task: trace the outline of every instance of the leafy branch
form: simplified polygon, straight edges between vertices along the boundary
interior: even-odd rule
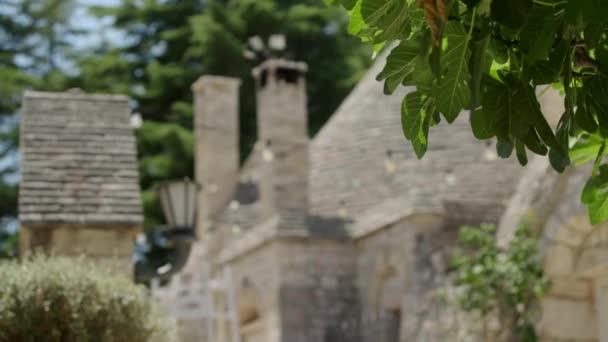
[[[608,134],[608,2],[593,0],[326,0],[348,8],[351,18],[349,32],[379,48],[392,47],[384,69],[377,78],[384,81],[386,93],[391,94],[400,86],[415,86],[417,91],[404,97],[401,116],[404,135],[411,142],[417,157],[422,158],[427,150],[430,128],[444,119],[451,124],[462,112],[469,112],[472,131],[478,139],[497,139],[497,154],[506,159],[514,153],[522,166],[528,162],[528,153],[547,155],[555,171],[561,172],[570,165],[593,160],[595,167],[582,199],[588,205],[590,221],[594,224],[608,220],[608,179],[601,171],[608,172],[608,164],[604,163],[605,145]],[[549,86],[563,89],[565,110],[555,130],[549,125],[536,96],[536,88]]]
[[[499,249],[495,242],[495,226],[486,224],[479,227],[463,227],[460,232],[459,239],[463,247],[452,259],[453,275],[453,284],[458,290],[453,298],[449,298],[460,310],[479,314],[486,318],[493,315],[500,322],[502,333],[506,333],[503,339],[509,341],[537,341],[535,326],[536,314],[538,310],[539,301],[549,288],[549,281],[543,273],[537,250],[538,242],[525,226],[519,227],[508,249]]]

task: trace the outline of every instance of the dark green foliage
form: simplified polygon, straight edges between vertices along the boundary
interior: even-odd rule
[[[9,219],[1,222],[14,222],[17,208],[17,186],[4,177],[14,175],[17,170],[15,163],[1,163],[5,157],[14,158],[17,152],[18,125],[4,125],[3,116],[13,120],[19,107],[21,95],[25,89],[62,91],[76,86],[88,92],[126,94],[133,99],[133,110],[143,115],[144,123],[137,131],[139,162],[146,229],[151,229],[163,223],[162,211],[154,192],[154,184],[159,181],[193,176],[192,97],[191,84],[203,74],[221,75],[241,78],[241,161],[246,158],[256,138],[255,99],[251,68],[260,61],[250,61],[244,57],[248,39],[256,35],[265,40],[272,34],[285,34],[288,48],[280,56],[305,61],[311,66],[307,76],[311,134],[316,133],[357,81],[370,63],[371,50],[361,45],[347,33],[347,16],[343,10],[324,5],[322,0],[295,1],[291,0],[179,0],[123,1],[114,8],[93,8],[92,13],[113,20],[112,26],[124,34],[120,41],[107,41],[89,51],[75,51],[69,38],[80,33],[67,22],[78,0],[0,0],[0,218]],[[150,245],[140,246],[137,250],[142,278],[172,257],[170,252],[156,239],[150,239]],[[3,232],[0,238],[0,255],[9,255],[15,251],[16,236]],[[73,65],[73,69],[64,70],[63,65]],[[17,55],[22,57],[17,64]]]
[[[536,154],[547,155],[554,169],[561,172],[571,164],[569,149],[574,144],[577,155],[582,152],[575,142],[582,137],[582,144],[608,138],[608,2],[597,0],[394,0],[328,0],[341,4],[351,12],[350,32],[378,46],[398,40],[400,44],[392,50],[386,66],[378,78],[385,81],[386,93],[392,93],[399,85],[416,86],[450,124],[465,110],[470,111],[473,134],[480,139],[496,138],[498,154],[504,158],[511,157],[513,150],[522,166],[528,162],[528,151]],[[404,132],[419,157],[426,151],[429,129],[427,107],[406,97],[402,111]],[[564,90],[566,109],[554,132],[541,111],[536,95],[542,87],[555,86]],[[594,225],[608,218],[608,192],[599,190],[591,200],[588,194],[583,196],[589,208],[589,218]],[[597,186],[604,149],[594,149],[597,155],[590,157],[588,152],[582,160],[596,160],[596,167],[588,188]]]
[[[491,225],[483,225],[479,227],[462,227],[459,238],[463,248],[452,260],[454,275],[453,283],[459,290],[455,299],[459,308],[465,311],[480,313],[482,317],[490,315],[497,315],[503,329],[509,329],[515,341],[537,341],[534,324],[539,301],[549,287],[548,279],[544,275],[539,261],[537,248],[538,242],[527,228],[523,227],[519,228],[509,247],[503,250],[496,246],[495,235],[495,227]]]
[[[7,258],[13,258],[17,256],[18,252],[19,243],[18,238],[18,234],[10,232],[8,232],[1,228],[0,233],[0,259]]]
[[[491,11],[492,18],[501,24],[514,29],[517,29],[521,27],[526,23],[533,4],[533,0],[492,0]]]
[[[255,96],[251,68],[260,61],[249,61],[244,55],[249,37],[258,36],[265,41],[271,34],[285,34],[288,48],[280,56],[307,62],[311,68],[307,75],[310,119],[309,133],[315,134],[358,80],[370,62],[371,53],[346,32],[347,17],[341,9],[326,6],[321,0],[294,1],[288,0],[157,1],[126,1],[114,8],[95,8],[96,15],[113,17],[115,27],[127,32],[127,43],[121,46],[98,51],[79,62],[81,74],[72,83],[88,91],[126,93],[134,99],[135,111],[141,113],[145,123],[137,132],[141,182],[145,192],[144,201],[147,228],[163,221],[155,197],[150,190],[154,183],[160,180],[192,177],[193,154],[192,145],[192,96],[190,85],[203,74],[239,77],[243,82],[240,89],[241,161],[246,158],[256,139]]]
[[[133,99],[134,111],[143,115],[144,123],[137,133],[140,167],[147,229],[162,222],[162,215],[152,189],[154,183],[160,180],[177,179],[192,175],[193,156],[191,84],[203,74],[223,75],[241,78],[241,159],[245,160],[256,138],[255,99],[251,68],[260,61],[250,61],[244,57],[248,39],[254,35],[266,40],[271,34],[285,34],[288,48],[279,56],[306,61],[311,67],[307,76],[311,134],[316,133],[357,81],[370,63],[371,49],[362,46],[347,33],[347,16],[343,10],[323,4],[322,0],[295,1],[291,0],[181,0],[123,1],[114,8],[93,8],[93,14],[112,19],[114,28],[124,33],[124,40],[108,41],[90,51],[74,51],[69,38],[80,33],[66,21],[77,1],[51,0],[6,0],[0,4],[0,115],[12,116],[18,109],[23,89],[58,90],[79,87],[88,92],[128,94]],[[1,197],[3,205],[0,217],[14,215],[17,205],[14,197]],[[15,155],[16,140],[0,137],[0,153]],[[60,65],[72,64],[76,70],[62,70]],[[24,57],[16,64],[16,55]]]
[[[14,180],[17,169],[16,161],[18,138],[18,128],[15,117],[23,91],[31,88],[44,89],[61,89],[65,87],[65,77],[57,65],[58,61],[71,53],[67,38],[78,33],[69,27],[68,21],[74,2],[70,0],[5,0],[0,3],[0,204],[0,231],[5,229],[5,222],[10,222],[16,218],[17,194],[17,186]]]
[[[582,197],[582,201],[589,206],[591,214],[591,220],[594,222],[603,222],[608,220],[608,197],[604,195],[608,189],[608,164],[604,164],[599,167],[599,172],[593,175],[587,183],[583,190]],[[600,147],[603,150],[604,146]]]
[[[37,256],[21,261],[0,261],[0,342],[35,341],[106,342],[121,341],[143,342],[158,341],[168,341],[168,325],[150,300],[143,287],[137,286],[124,277],[111,274],[84,261],[58,257]]]

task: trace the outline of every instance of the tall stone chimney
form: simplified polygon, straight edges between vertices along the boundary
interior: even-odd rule
[[[306,83],[305,79],[306,63],[272,59],[263,63],[254,70],[257,89],[258,149],[262,156],[264,173],[260,181],[262,212],[264,219],[279,215],[282,228],[304,228],[308,209],[309,142],[307,130]]]
[[[213,76],[202,76],[193,84],[192,88],[194,95],[195,155],[195,179],[202,186],[198,201],[197,231],[199,238],[203,237],[211,219],[217,215],[225,206],[230,199],[238,179],[239,163],[239,133],[238,108],[240,80],[233,78]]]

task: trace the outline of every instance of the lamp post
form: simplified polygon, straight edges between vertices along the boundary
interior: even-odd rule
[[[200,186],[196,183],[188,179],[176,181],[168,181],[160,183],[157,188],[157,193],[159,197],[167,225],[163,230],[163,234],[167,241],[175,250],[175,257],[173,263],[160,267],[158,270],[159,275],[166,277],[179,271],[185,264],[188,258],[192,244],[196,238],[195,229],[198,193]]]

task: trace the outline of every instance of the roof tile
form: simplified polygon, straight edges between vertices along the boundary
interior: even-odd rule
[[[25,224],[40,224],[59,223],[140,225],[143,220],[136,157],[135,137],[129,123],[128,97],[112,95],[93,95],[76,92],[57,93],[35,92],[26,92],[23,100],[21,135],[21,181],[19,195],[19,218]]]

